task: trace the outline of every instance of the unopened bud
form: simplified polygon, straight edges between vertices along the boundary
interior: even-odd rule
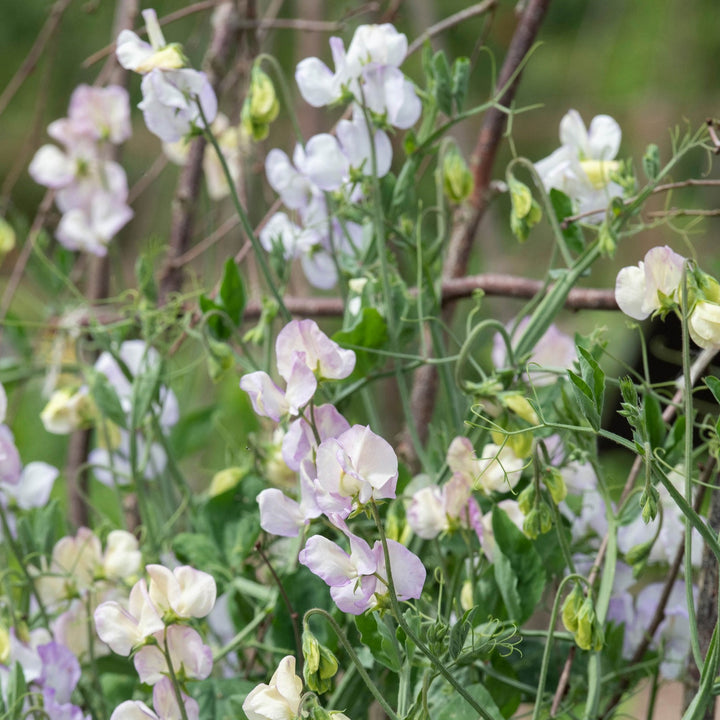
[[[256,140],[261,140],[268,136],[270,122],[275,120],[279,112],[279,102],[272,81],[268,75],[257,66],[252,69],[250,86],[241,113],[242,124],[246,131]]]
[[[230,467],[216,473],[212,479],[208,491],[209,497],[214,497],[223,494],[237,485],[243,477],[245,473],[241,467]]]
[[[585,599],[577,614],[577,629],[575,633],[575,639],[578,646],[584,650],[593,650],[597,651],[602,648],[604,641],[604,635],[596,616],[592,600],[588,595]]]
[[[4,219],[0,217],[0,262],[4,256],[13,250],[16,244],[16,235],[12,226]]]
[[[530,229],[542,219],[542,211],[539,205],[533,198],[530,189],[523,183],[517,180],[510,174],[507,181],[511,197],[511,214],[510,223],[513,234],[522,242],[527,239]]]
[[[561,612],[562,620],[565,627],[570,633],[576,633],[578,626],[578,614],[583,603],[584,599],[584,594],[579,584],[575,584],[573,590],[566,598],[563,604]]]
[[[338,671],[338,663],[333,653],[326,647],[321,644],[306,626],[303,632],[302,649],[305,660],[303,671],[305,683],[310,690],[323,694],[332,688],[332,679]]]
[[[535,501],[536,493],[536,486],[532,483],[522,491],[518,497],[518,507],[524,515],[528,515]]]
[[[561,503],[567,495],[567,488],[563,477],[561,473],[557,468],[548,467],[543,477],[544,483],[548,490],[555,504]]]
[[[443,188],[446,195],[451,202],[456,204],[460,204],[470,196],[474,187],[474,182],[473,177],[464,159],[457,148],[454,146],[444,154],[442,171],[443,177]]]
[[[657,515],[658,507],[658,502],[659,496],[658,492],[653,486],[649,486],[648,489],[643,491],[640,498],[641,514],[643,521],[646,524],[654,520]]]

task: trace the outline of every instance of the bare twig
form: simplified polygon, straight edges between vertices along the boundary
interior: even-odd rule
[[[408,56],[422,47],[423,43],[427,40],[471,18],[485,13],[495,8],[497,4],[497,0],[484,0],[484,1],[471,6],[460,11],[442,20],[429,28],[415,39],[408,47]]]
[[[666,217],[693,216],[708,217],[715,217],[720,216],[720,209],[693,209],[671,208],[667,210],[657,211],[651,211],[647,213],[649,217],[653,218]]]
[[[688,179],[688,180],[658,185],[653,189],[651,194],[657,194],[687,187],[716,187],[720,186],[720,180],[712,179]],[[567,229],[569,225],[577,221],[606,211],[605,207],[587,211],[566,217],[560,224],[562,229]],[[629,198],[624,201],[624,204],[630,204],[637,198]]]
[[[29,52],[21,66],[8,84],[0,97],[0,115],[5,110],[15,94],[35,68],[43,53],[45,46],[56,31],[61,21],[63,15],[72,0],[57,0],[50,10],[48,17]]]

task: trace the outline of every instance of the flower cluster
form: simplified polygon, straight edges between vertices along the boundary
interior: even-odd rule
[[[114,86],[99,88],[81,85],[72,94],[67,117],[53,122],[48,128],[48,134],[63,147],[47,144],[39,148],[29,166],[30,174],[36,182],[55,191],[55,202],[63,214],[56,230],[56,236],[60,243],[69,249],[86,251],[101,256],[106,254],[108,242],[132,219],[133,212],[127,204],[128,194],[127,180],[124,168],[112,159],[112,147],[126,141],[131,135],[129,99],[125,88]]]
[[[17,663],[22,670],[23,676],[30,690],[22,704],[22,713],[29,716],[34,712],[49,718],[60,718],[68,720],[89,720],[90,715],[84,715],[81,708],[72,702],[72,695],[81,677],[81,668],[78,660],[71,650],[61,643],[54,641],[47,629],[39,628],[28,633],[21,639],[13,628],[8,635],[6,652],[0,652],[0,687],[4,692],[10,681],[11,668]]]
[[[302,225],[295,224],[285,212],[274,214],[261,233],[260,240],[268,252],[277,246],[286,260],[300,256],[305,274],[313,286],[328,289],[337,283],[336,259],[346,254],[357,253],[364,247],[362,227],[353,221],[340,222],[328,212],[325,193],[336,191],[355,202],[362,197],[361,178],[372,175],[380,179],[389,172],[392,160],[392,148],[389,137],[382,127],[410,128],[419,119],[421,104],[412,84],[399,69],[407,51],[407,39],[390,24],[359,26],[346,53],[341,38],[333,37],[330,41],[335,67],[334,73],[319,58],[306,58],[297,65],[296,78],[302,97],[310,104],[319,107],[342,101],[352,101],[352,120],[342,119],[337,126],[336,137],[323,133],[314,136],[304,145],[297,144],[291,161],[282,150],[274,149],[266,157],[266,173],[269,184],[280,196],[287,208],[298,213]]]
[[[387,594],[387,574],[382,544],[378,540],[372,550],[364,540],[352,534],[344,522],[351,512],[374,501],[395,498],[399,462],[391,446],[367,427],[350,425],[331,404],[314,407],[311,403],[319,379],[344,379],[355,367],[355,353],[341,348],[325,336],[313,320],[291,321],[278,335],[276,349],[278,371],[287,383],[285,393],[276,386],[268,375],[261,371],[245,375],[239,384],[250,396],[256,413],[278,421],[283,417],[304,415],[292,422],[282,441],[282,455],[288,467],[300,475],[300,501],[295,501],[276,488],[265,489],[258,496],[261,526],[269,533],[294,538],[306,524],[323,514],[347,539],[352,550],[349,554],[331,540],[320,536],[310,537],[299,559],[331,587],[332,597],[341,609],[357,614],[375,606],[379,598]],[[397,567],[396,594],[403,599],[419,597],[426,576],[421,561],[402,545],[390,540],[388,545],[393,571]]]
[[[99,604],[94,613],[95,627],[100,638],[117,654],[128,656],[132,651],[134,664],[141,682],[153,686],[153,702],[155,714],[141,701],[126,701],[115,709],[112,718],[120,720],[138,717],[179,718],[181,714],[173,684],[188,679],[204,679],[210,675],[213,665],[211,648],[204,644],[199,633],[186,623],[189,619],[207,617],[215,604],[217,588],[214,579],[208,574],[188,566],[177,567],[172,571],[161,565],[148,565],[145,569],[151,581],[141,578],[132,588],[126,605],[114,600]],[[182,699],[188,718],[198,718],[198,707],[196,701],[181,692]]]
[[[205,73],[186,67],[187,62],[179,45],[166,43],[154,9],[145,9],[143,14],[150,43],[141,40],[136,33],[124,29],[117,38],[116,51],[118,62],[125,68],[143,75],[141,86],[143,101],[137,106],[142,110],[147,128],[166,143],[174,143],[186,137],[196,128],[204,126],[203,118],[209,124],[215,119],[217,112],[217,97]]]
[[[693,341],[702,348],[720,347],[720,285],[715,279],[695,267],[684,272],[686,259],[668,246],[652,248],[637,265],[622,268],[617,275],[615,293],[617,304],[623,312],[632,318],[642,320],[657,312],[662,314],[681,306],[683,278],[686,276],[690,313],[688,319],[688,331]]]

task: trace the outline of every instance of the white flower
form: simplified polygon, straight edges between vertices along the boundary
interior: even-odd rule
[[[695,305],[688,321],[688,327],[691,338],[697,345],[703,348],[720,347],[720,305],[716,303],[703,300],[699,300]]]
[[[146,569],[151,578],[149,586],[149,597],[157,608],[162,611],[171,610],[181,618],[201,618],[206,616],[211,610],[215,602],[217,590],[215,580],[211,575],[188,566],[177,567],[172,571],[161,565],[148,565]]]
[[[196,127],[204,127],[200,107],[208,124],[212,123],[217,114],[217,97],[205,73],[186,68],[175,70],[153,70],[143,77],[141,88],[144,100],[137,106],[143,111],[145,122],[149,130],[165,142],[172,143],[186,136]]]
[[[610,174],[618,168],[618,163],[614,161],[620,146],[621,130],[616,121],[607,115],[597,115],[591,122],[589,131],[585,126],[577,110],[571,110],[561,119],[560,134],[561,147],[546,158],[536,163],[535,167],[547,190],[555,188],[563,192],[572,199],[578,212],[593,210],[601,211],[587,219],[592,222],[601,222],[603,215],[603,210],[612,198],[622,196],[622,189],[617,183],[610,181]]]
[[[269,684],[261,684],[255,687],[247,696],[241,707],[249,720],[294,720],[299,717],[301,696],[303,685],[302,681],[295,673],[295,657],[287,656],[282,659]]]
[[[622,268],[617,275],[615,291],[615,297],[619,307],[626,315],[641,321],[663,306],[661,295],[679,301],[679,287],[682,280],[685,258],[672,251],[668,246],[652,248],[638,265]]]

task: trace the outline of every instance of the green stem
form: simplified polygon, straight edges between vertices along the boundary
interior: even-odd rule
[[[197,106],[204,125],[204,135],[213,147],[217,155],[230,189],[232,202],[239,217],[244,231],[252,245],[255,256],[264,278],[276,301],[282,315],[286,322],[291,320],[291,315],[284,303],[279,291],[277,282],[273,278],[263,250],[255,234],[248,217],[237,194],[237,190],[225,158],[214,135],[210,129],[201,105],[198,101]]]
[[[303,620],[303,626],[308,622],[309,618],[315,615],[319,615],[325,619],[334,631],[338,639],[348,654],[353,664],[362,678],[371,693],[383,709],[390,720],[399,720],[399,718],[389,705],[383,695],[369,676],[362,664],[354,649],[338,624],[328,612],[319,608],[312,608],[305,613]]]
[[[182,720],[188,720],[187,711],[182,696],[181,689],[174,670],[171,657],[169,651],[167,636],[167,627],[164,628],[163,635],[163,642],[164,646],[163,653],[165,657],[171,682],[173,687],[175,697],[178,704]]]
[[[688,324],[689,315],[687,277],[687,263],[683,269],[683,277],[681,285],[681,309],[683,385],[683,400],[685,419],[684,450],[684,498],[688,506],[692,508],[692,463],[694,434],[692,384]],[[691,578],[693,577],[692,558],[692,533],[689,526],[689,518],[685,516],[684,554],[683,561],[684,565],[686,598],[692,655],[698,668],[702,667],[702,653],[700,647]]]
[[[536,699],[531,720],[539,720],[540,714],[542,707],[542,699],[546,682],[550,659],[554,630],[557,623],[557,619],[560,608],[560,601],[565,585],[571,581],[582,582],[590,587],[586,578],[577,574],[569,574],[560,581],[555,597],[548,626],[547,637],[544,648],[540,669],[540,673],[538,681]]]
[[[395,589],[392,573],[388,546],[386,537],[377,506],[373,499],[370,505],[380,537],[384,555],[387,577],[388,594],[396,621],[421,652],[430,660],[434,669],[439,671],[461,697],[485,720],[493,720],[492,716],[478,704],[476,700],[469,694],[465,688],[452,674],[437,655],[430,650],[415,633],[405,620],[401,612]]]

